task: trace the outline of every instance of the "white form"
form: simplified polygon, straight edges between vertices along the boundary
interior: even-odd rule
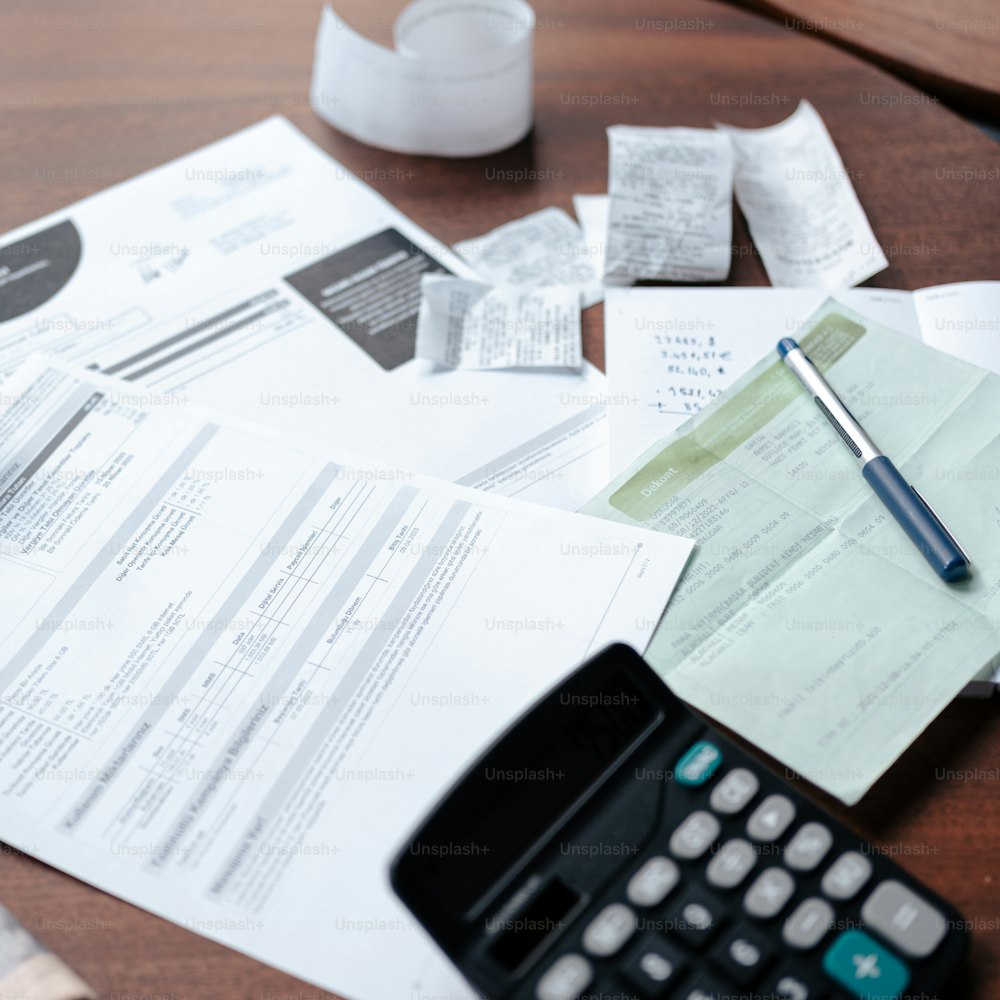
[[[422,273],[476,277],[460,258],[420,229],[343,166],[330,159],[283,118],[275,117],[0,238],[0,371],[10,371],[34,350],[49,351],[159,393],[171,393],[392,464],[447,479],[475,478],[487,466],[495,483],[523,498],[577,509],[607,481],[608,470],[603,410],[604,376],[586,361],[580,374],[437,371],[432,363],[415,358],[414,344]]]
[[[787,120],[770,127],[747,130],[720,124],[719,129],[732,140],[735,161],[735,194],[773,286],[814,287],[832,290],[857,284],[889,266],[857,197],[848,172],[820,116],[809,102],[804,100]]]
[[[570,285],[493,285],[462,278],[425,275],[421,282],[422,298],[418,320],[416,343],[416,355],[451,369],[481,369],[538,368],[579,372],[583,361],[580,319],[580,288]]]
[[[981,281],[932,286],[913,292],[913,301],[924,343],[1000,374],[1000,281]]]
[[[583,307],[590,307],[603,299],[603,251],[598,252],[589,246],[580,225],[561,209],[549,207],[500,226],[481,236],[456,243],[452,249],[480,275],[494,284],[580,285]]]
[[[733,151],[727,137],[717,130],[689,128],[658,128],[617,125],[609,128],[609,207],[605,283],[628,284],[638,279],[698,282],[725,280],[729,272],[732,258]]]
[[[399,840],[470,758],[540,692],[605,643],[620,639],[644,649],[689,555],[691,542],[550,509],[400,472],[192,407],[148,403],[149,393],[108,378],[32,361],[4,382],[0,421],[0,559],[4,583],[0,625],[0,838],[84,880],[318,985],[366,1000],[398,1000],[416,989],[445,994],[465,989],[390,894],[385,867]]]

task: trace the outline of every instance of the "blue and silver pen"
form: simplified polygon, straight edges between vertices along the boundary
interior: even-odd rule
[[[778,354],[805,389],[861,464],[863,477],[935,571],[946,582],[956,582],[968,577],[970,570],[970,560],[937,515],[915,488],[908,484],[888,458],[882,454],[841,401],[822,375],[793,338],[783,338],[777,345]]]

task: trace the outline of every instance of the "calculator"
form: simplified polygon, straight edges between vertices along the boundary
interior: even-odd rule
[[[967,948],[967,930],[958,911],[691,712],[631,648],[616,643],[577,669],[522,716],[465,772],[398,852],[390,872],[393,889],[479,995],[492,1000],[923,1000],[942,997]]]

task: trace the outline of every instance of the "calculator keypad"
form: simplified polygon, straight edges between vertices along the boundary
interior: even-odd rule
[[[886,877],[858,899],[874,874],[874,863],[858,850],[841,851],[828,862],[836,837],[830,826],[810,819],[796,826],[797,806],[786,794],[766,794],[757,803],[761,781],[748,767],[735,767],[714,776],[723,759],[717,744],[698,740],[681,759],[686,780],[680,783],[698,804],[707,796],[707,808],[693,807],[665,838],[669,853],[654,854],[635,866],[624,887],[625,902],[610,901],[585,925],[580,946],[589,957],[570,952],[555,960],[536,983],[535,1000],[560,1000],[617,995],[636,1000],[827,1000],[848,995],[855,1000],[897,1000],[910,979],[910,968],[891,948],[913,958],[926,958],[936,950],[948,932],[944,914],[899,881]],[[836,934],[839,904],[860,904],[862,924],[885,939],[884,944],[855,927]],[[594,960],[611,959],[615,976],[595,982]]]
[[[688,893],[677,906],[668,922],[673,934],[693,948],[701,948],[714,938],[722,920],[726,908],[716,897],[698,887]]]
[[[686,957],[683,950],[663,936],[656,934],[651,934],[643,939],[623,968],[623,973],[631,984],[652,1000],[660,1000],[679,983],[687,967]]]
[[[759,874],[745,894],[743,902],[744,908],[750,916],[761,919],[768,919],[778,914],[795,892],[795,882],[791,875],[782,868],[770,867]]]
[[[843,901],[852,899],[868,881],[872,872],[872,864],[868,858],[856,851],[851,851],[840,855],[823,876],[821,886],[824,893],[832,899]]]
[[[771,962],[772,952],[763,936],[743,925],[728,933],[713,952],[713,959],[728,975],[731,980],[743,986],[756,982],[763,971]]]
[[[685,860],[693,860],[699,858],[706,853],[713,842],[718,838],[721,828],[719,821],[710,813],[703,810],[692,812],[677,828],[670,839],[669,846],[675,857]]]
[[[833,836],[828,827],[816,822],[808,822],[798,829],[789,842],[784,853],[784,862],[788,867],[801,872],[813,871],[820,864],[832,846]]]
[[[748,768],[735,768],[727,773],[723,779],[715,786],[710,797],[710,805],[716,812],[726,815],[736,814],[744,808],[756,794],[759,788],[759,780]]]
[[[783,835],[795,818],[796,810],[792,802],[783,795],[773,794],[765,798],[749,817],[746,829],[749,836],[755,841],[769,843],[776,841]]]
[[[578,954],[569,953],[558,958],[539,980],[536,989],[536,1000],[576,1000],[580,993],[588,987],[593,978],[593,969],[589,962]]]
[[[782,929],[783,940],[791,947],[800,950],[807,950],[815,947],[831,928],[835,919],[833,908],[826,901],[816,897],[811,897],[802,901],[788,917]]]
[[[706,869],[706,878],[710,885],[726,889],[733,888],[739,885],[756,865],[757,855],[750,843],[740,838],[736,838],[726,842],[713,857]]]
[[[901,950],[910,956],[921,958],[931,955],[942,941],[947,931],[947,922],[939,911],[896,880],[887,880],[880,883],[862,905],[861,914],[866,924],[876,929]]]
[[[665,856],[655,856],[644,863],[631,878],[626,888],[626,898],[635,906],[652,907],[660,904],[680,881],[680,872],[676,863]]]
[[[612,903],[602,909],[592,920],[585,930],[583,936],[583,945],[586,951],[595,956],[608,957],[617,953],[636,931],[636,915],[630,908],[620,903]]]

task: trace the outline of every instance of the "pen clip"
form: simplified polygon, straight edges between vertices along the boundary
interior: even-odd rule
[[[947,527],[934,509],[915,487],[911,483],[911,489],[921,503],[943,532],[962,555],[970,566],[972,565],[972,560],[958,541]]]

